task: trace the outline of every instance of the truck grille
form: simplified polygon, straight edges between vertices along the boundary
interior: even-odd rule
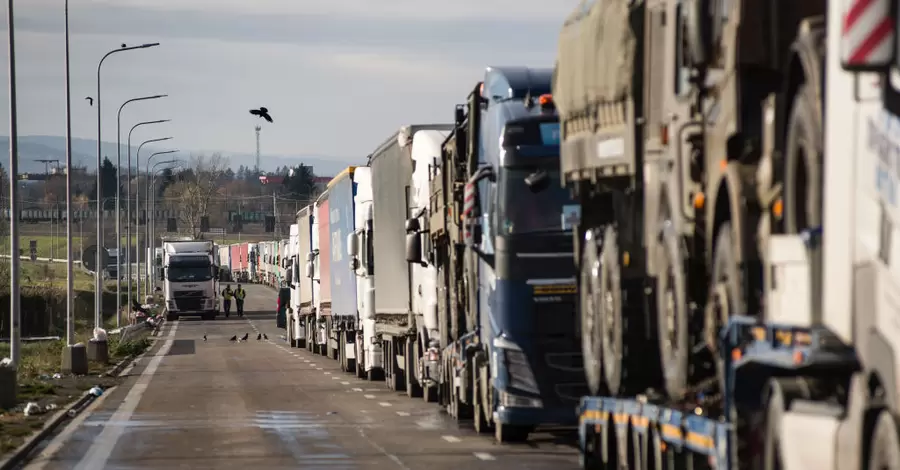
[[[577,324],[578,319],[573,295],[563,295],[561,301],[553,302],[540,302],[534,304],[534,332],[540,332],[530,361],[540,388],[540,394],[546,405],[576,404],[581,396],[585,395],[587,389],[584,377],[584,367]]]
[[[173,297],[178,310],[183,311],[202,310],[204,300],[203,291],[196,290],[198,291],[178,291],[174,292]]]

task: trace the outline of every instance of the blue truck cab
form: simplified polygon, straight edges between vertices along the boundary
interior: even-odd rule
[[[575,302],[575,268],[572,256],[572,226],[580,215],[567,190],[559,186],[559,121],[550,93],[552,69],[488,68],[483,83],[471,94],[467,116],[457,112],[458,127],[467,129],[467,140],[478,143],[476,155],[468,154],[469,175],[463,194],[464,237],[467,254],[467,282],[474,287],[468,313],[475,330],[460,339],[458,350],[479,356],[472,374],[475,427],[493,427],[499,442],[524,440],[538,424],[575,424],[578,401],[586,392]]]

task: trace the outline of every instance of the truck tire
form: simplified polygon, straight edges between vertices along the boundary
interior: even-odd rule
[[[591,230],[585,232],[581,263],[579,289],[579,303],[582,352],[586,379],[591,395],[596,396],[600,394],[603,383],[602,366],[602,336],[600,328],[600,319],[597,302],[597,294],[599,287],[599,258],[596,233]]]
[[[814,91],[808,84],[802,84],[799,88],[792,104],[787,131],[784,160],[785,168],[784,216],[785,232],[795,234],[807,228],[821,225],[823,205],[822,197],[823,177],[823,143],[822,120],[819,114]]]
[[[489,386],[489,382],[487,376],[487,366],[479,353],[472,359],[473,379],[473,389],[472,393],[473,401],[473,425],[476,433],[485,434],[491,431],[492,423],[489,417],[492,411],[488,405],[487,395]]]
[[[743,297],[742,280],[742,274],[736,262],[734,240],[730,222],[724,222],[717,232],[713,259],[712,276],[710,280],[708,299],[706,303],[704,326],[707,345],[715,352],[716,373],[719,377],[719,384],[724,390],[724,363],[715,349],[719,332],[731,316],[744,315],[745,309],[745,301]]]
[[[823,222],[823,196],[824,172],[822,119],[815,94],[809,85],[803,84],[799,88],[793,102],[788,124],[784,162],[784,229],[787,234],[797,234],[807,229],[821,226]],[[823,253],[821,243],[813,245],[810,256],[812,307],[814,311],[820,311],[821,305]]]
[[[601,341],[603,372],[603,377],[610,392],[614,396],[619,393],[622,382],[624,356],[623,351],[623,313],[622,284],[616,230],[611,226],[607,226],[602,242],[599,301]]]
[[[786,404],[785,399],[780,387],[773,386],[766,403],[765,422],[765,433],[763,437],[763,447],[760,457],[761,461],[758,467],[762,470],[775,470],[783,468],[780,445],[780,425]],[[872,468],[882,468],[880,467],[869,467]]]
[[[355,343],[355,357],[356,355],[355,373],[356,377],[362,379],[367,379],[367,374],[365,368],[365,352],[363,349],[361,342],[358,337]]]
[[[338,348],[337,353],[340,366],[340,370],[343,372],[349,372],[346,355],[346,340],[345,336],[344,331],[338,331]]]
[[[406,392],[408,397],[413,398],[417,398],[422,396],[422,389],[415,375],[416,365],[418,362],[418,353],[417,342],[410,338],[404,339],[404,346],[405,352],[404,356],[405,366],[404,373]]]
[[[656,303],[659,346],[664,386],[668,396],[674,398],[681,397],[688,385],[689,341],[686,282],[684,268],[683,246],[680,238],[672,226],[668,225],[663,229],[661,242],[657,254],[658,276],[656,280]]]
[[[876,422],[870,447],[868,467],[870,469],[900,470],[900,428],[897,420],[888,409],[883,409],[879,414]]]
[[[526,442],[530,433],[534,430],[533,426],[512,425],[508,424],[494,423],[495,438],[496,442],[500,444]]]

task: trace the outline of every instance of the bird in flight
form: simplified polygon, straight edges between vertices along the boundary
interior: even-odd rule
[[[93,98],[88,96],[88,97],[84,98],[89,101],[89,105],[92,106],[93,104]]]
[[[267,107],[261,107],[258,109],[250,109],[250,113],[254,115],[264,119],[271,123],[273,120],[269,114]]]

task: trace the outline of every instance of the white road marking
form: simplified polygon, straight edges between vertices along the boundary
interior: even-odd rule
[[[336,376],[332,376],[332,379],[335,380],[339,380],[340,378]]]
[[[343,385],[348,385],[351,383],[344,381],[340,383]]]
[[[446,436],[442,436],[442,439],[448,442],[453,443],[457,443],[461,441],[460,439],[454,436],[450,435],[444,435]]]
[[[361,388],[352,388],[352,391],[358,392],[362,392],[364,390]]]
[[[410,416],[410,413],[402,411],[397,411],[396,414],[400,416],[406,417]]]
[[[497,459],[492,455],[488,453],[482,452],[476,452],[472,454],[480,460],[487,461],[492,461]]]
[[[122,403],[109,420],[113,422],[128,422],[132,416],[158,367],[162,360],[170,351],[174,342],[174,337],[180,322],[176,320],[170,329],[165,342],[150,361],[128,393]],[[104,468],[118,441],[125,431],[125,427],[119,426],[105,427],[98,437],[94,439],[93,443],[76,467],[76,470],[80,469],[89,470]]]
[[[318,370],[323,370],[323,368],[319,367],[315,368]]]
[[[364,395],[365,398],[370,399],[374,399],[375,397],[375,395],[371,395],[368,394]]]
[[[47,446],[35,459],[29,467],[33,467],[37,470],[42,470],[46,467],[52,464],[52,460],[65,445],[70,442],[71,437],[90,416],[92,412],[100,406],[109,395],[113,389],[107,389],[101,396],[95,399],[84,409],[71,422],[63,424],[63,429]]]
[[[391,403],[385,402],[379,402],[379,405],[383,407],[391,407],[392,405]]]
[[[324,375],[329,375],[332,373],[330,372],[326,372],[328,371],[324,372]]]

